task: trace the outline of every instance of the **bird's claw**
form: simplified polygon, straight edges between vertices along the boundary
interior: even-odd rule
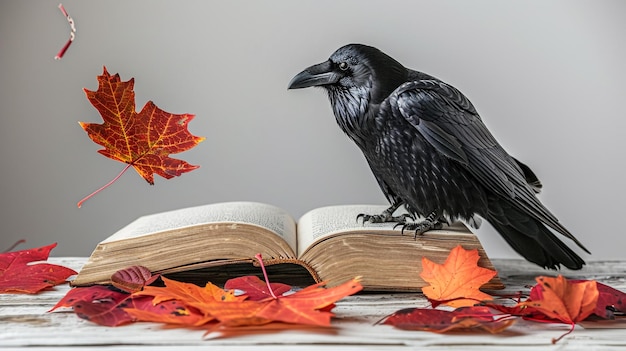
[[[398,224],[398,225],[402,225],[407,223],[407,219],[414,220],[413,216],[408,214],[404,214],[397,216],[393,216],[386,211],[381,214],[377,215],[370,215],[361,213],[357,215],[357,222],[361,220],[363,224],[368,223],[381,223],[394,222]]]
[[[432,212],[423,220],[419,222],[404,223],[400,223],[393,227],[395,228],[402,225],[401,234],[404,235],[404,230],[413,231],[414,233],[414,238],[417,239],[417,237],[422,235],[426,232],[430,230],[435,230],[442,229],[444,224],[448,224],[448,221],[444,218],[438,216],[436,212]]]
[[[397,226],[402,226],[401,230],[401,234],[404,235],[405,230],[408,231],[413,231],[415,240],[418,236],[422,236],[426,232],[430,230],[437,230],[443,228],[443,223],[438,220],[433,221],[431,220],[425,220],[420,222],[406,223],[400,223],[394,226],[394,230]]]

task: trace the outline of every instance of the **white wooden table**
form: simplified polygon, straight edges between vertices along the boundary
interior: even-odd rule
[[[537,350],[626,350],[626,329],[587,329],[577,326],[574,332],[555,345],[551,345],[551,339],[559,336],[570,327],[558,324],[547,324],[519,321],[505,332],[496,335],[472,333],[439,334],[417,331],[402,331],[386,325],[373,325],[381,318],[401,308],[424,307],[428,304],[421,294],[362,294],[346,298],[338,303],[334,311],[337,317],[333,322],[336,328],[329,330],[293,330],[270,334],[255,334],[222,339],[203,339],[204,331],[180,328],[164,328],[161,324],[139,323],[118,327],[103,327],[80,319],[70,311],[46,313],[69,290],[68,286],[60,286],[36,295],[0,294],[0,350],[27,347],[31,350],[68,350],[87,349],[110,350],[177,350],[190,349],[275,351],[282,350],[392,350],[409,349],[432,350]],[[582,279],[594,279],[626,292],[626,261],[591,262],[581,272],[561,271],[565,276]],[[534,276],[550,273],[521,260],[497,260],[492,260],[509,292],[520,291],[524,286],[535,285]],[[48,261],[78,270],[86,258],[53,258]]]

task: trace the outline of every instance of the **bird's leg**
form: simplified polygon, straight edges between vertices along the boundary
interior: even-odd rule
[[[417,236],[423,235],[427,231],[435,229],[441,229],[444,223],[448,223],[445,219],[440,217],[437,213],[437,211],[433,211],[423,220],[419,222],[408,223],[404,223],[400,224],[402,227],[401,232],[403,235],[405,230],[414,231],[414,237],[417,238]]]
[[[391,206],[378,215],[371,215],[360,213],[362,214],[357,215],[357,222],[361,219],[363,220],[363,223],[375,223],[396,222],[400,224],[405,224],[407,219],[414,219],[411,215],[407,214],[403,214],[399,216],[393,216],[393,213],[404,203],[400,200],[399,202],[391,204]]]

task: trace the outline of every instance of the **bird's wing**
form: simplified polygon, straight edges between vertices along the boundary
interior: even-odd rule
[[[576,240],[540,202],[536,197],[533,190],[527,183],[522,170],[518,164],[499,144],[483,123],[469,100],[455,88],[437,80],[420,80],[402,84],[392,95],[389,100],[392,109],[406,120],[431,144],[441,153],[463,165],[472,174],[490,191],[510,200],[513,205],[539,220],[545,223],[569,238]]]

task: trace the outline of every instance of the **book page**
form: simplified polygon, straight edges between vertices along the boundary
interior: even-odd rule
[[[227,202],[186,208],[143,216],[139,218],[106,239],[102,243],[140,236],[163,231],[209,223],[226,222],[247,223],[267,228],[283,238],[295,252],[296,246],[296,227],[294,219],[284,210],[271,205],[253,202]]]
[[[300,255],[313,243],[322,238],[347,229],[356,230],[391,229],[397,224],[392,222],[386,223],[364,223],[361,219],[357,220],[358,214],[379,215],[389,207],[385,205],[338,205],[318,208],[308,212],[301,217],[298,222],[298,247],[297,254]],[[400,209],[394,214],[403,213]]]

